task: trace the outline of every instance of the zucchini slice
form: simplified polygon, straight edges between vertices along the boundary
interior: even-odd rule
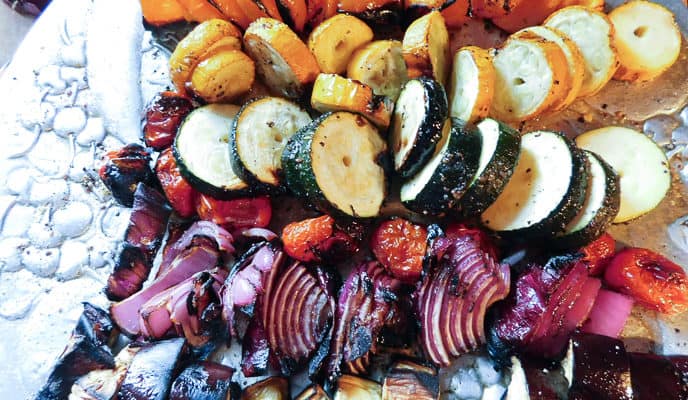
[[[389,97],[392,101],[396,101],[399,95],[401,88],[408,79],[408,74],[405,61],[402,55],[402,45],[400,41],[394,40],[378,40],[370,43],[355,51],[349,61],[347,68],[347,77],[351,79],[357,80],[371,87],[375,94]]]
[[[310,50],[314,55],[322,72],[324,73],[341,74],[346,72],[348,60],[356,49],[372,41],[374,36],[372,29],[363,21],[353,16],[345,14],[338,14],[326,20],[315,28],[311,33],[308,39],[307,44]]]
[[[475,129],[470,129],[459,119],[452,118],[445,121],[442,138],[430,160],[414,177],[404,183],[401,188],[400,197],[403,204],[412,211],[427,215],[436,215],[441,214],[452,208],[461,197],[473,179],[478,169],[482,137]]]
[[[563,231],[581,210],[585,199],[589,170],[587,159],[583,152],[575,147],[572,142],[560,134],[546,131],[538,131],[525,134],[521,139],[521,150],[517,166],[511,178],[497,199],[481,216],[482,223],[491,230],[515,237],[522,236],[549,237]]]
[[[559,246],[570,248],[579,247],[591,242],[603,234],[611,224],[619,211],[620,201],[620,193],[619,178],[612,168],[600,157],[589,151],[585,151],[590,165],[590,174],[586,192],[586,198],[583,207],[579,213],[566,227],[564,232],[556,238],[556,242]]]
[[[516,167],[519,158],[521,137],[519,132],[504,124],[493,119],[488,118],[478,124],[477,129],[482,138],[482,144],[478,169],[468,189],[457,205],[458,209],[466,216],[478,215],[487,209],[497,198],[501,193],[511,177]]]
[[[447,75],[451,62],[450,58],[449,35],[443,18],[440,12],[435,10],[417,19],[409,26],[404,35],[402,46],[402,54],[407,66],[409,77],[414,78],[422,76],[432,77],[443,85],[446,84]]]
[[[347,111],[360,114],[367,118],[381,130],[386,131],[389,126],[394,105],[387,97],[374,95],[372,88],[360,82],[333,74],[320,74],[314,84],[311,99],[311,106],[316,110],[322,112]]]
[[[628,221],[638,217],[652,210],[662,201],[671,186],[671,176],[669,162],[663,150],[651,139],[642,133],[628,128],[611,126],[590,131],[578,136],[575,141],[579,147],[594,152],[611,165],[614,170],[619,174],[621,192],[620,209],[613,222],[618,223]]]
[[[392,152],[394,169],[401,177],[408,178],[415,175],[435,152],[435,148],[442,135],[442,130],[448,114],[448,107],[446,94],[442,86],[437,82],[428,78],[419,78],[408,81],[404,86],[396,103],[390,130],[389,145]]]
[[[296,104],[284,99],[276,97],[265,97],[250,102],[244,105],[234,119],[231,130],[230,153],[231,166],[234,171],[242,180],[261,190],[272,192],[280,187],[281,155],[285,145],[296,132],[311,121],[309,114]]]
[[[468,46],[458,50],[455,54],[450,83],[450,115],[468,122],[474,122],[487,116],[491,107],[494,94],[495,78],[495,69],[490,51],[474,46]]]
[[[191,112],[185,119],[178,131],[173,147],[173,153],[178,164],[181,175],[198,191],[219,199],[226,199],[251,193],[249,186],[233,172],[227,148],[232,124],[239,107],[234,105],[210,104],[199,108]]]
[[[384,169],[381,165],[387,150],[386,143],[380,136],[376,128],[360,115],[344,112],[336,112],[323,115],[306,126],[290,139],[282,155],[282,164],[288,186],[295,195],[306,198],[321,210],[346,216],[363,218],[374,217],[378,215],[386,193],[386,183]]]

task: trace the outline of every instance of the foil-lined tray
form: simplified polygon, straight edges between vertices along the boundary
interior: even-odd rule
[[[8,68],[0,74],[0,136],[3,140],[0,151],[0,338],[0,399],[24,399],[42,384],[54,360],[66,343],[70,331],[81,310],[82,300],[106,306],[106,300],[101,292],[128,219],[128,211],[116,205],[97,177],[98,160],[104,152],[130,141],[132,127],[140,124],[141,108],[156,92],[167,88],[166,53],[162,46],[171,44],[179,35],[179,31],[144,32],[136,0],[54,0],[24,41]],[[613,124],[628,126],[645,132],[664,148],[671,159],[673,181],[670,193],[655,211],[634,221],[612,227],[611,234],[625,244],[650,248],[662,253],[682,265],[688,266],[688,77],[688,10],[680,0],[659,0],[673,11],[684,33],[682,53],[676,64],[656,81],[639,85],[612,81],[599,95],[577,101],[564,113],[527,122],[521,129],[556,129],[573,136],[590,129]],[[654,335],[654,351],[688,354],[688,320],[685,315],[671,320],[659,320],[655,314],[636,310],[633,317],[641,335]],[[490,47],[504,38],[484,24],[471,24],[452,35],[453,48],[468,42]],[[92,43],[102,43],[105,37],[112,43],[100,49]],[[614,7],[622,1],[612,0],[607,4]]]

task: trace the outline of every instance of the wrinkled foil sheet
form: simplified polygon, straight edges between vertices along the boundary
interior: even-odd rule
[[[98,160],[106,150],[120,146],[125,142],[103,122],[104,116],[93,110],[96,100],[87,78],[88,61],[84,50],[88,35],[88,19],[95,0],[54,0],[53,4],[39,21],[7,70],[0,73],[0,86],[5,94],[0,100],[0,122],[3,145],[0,150],[0,303],[0,399],[24,399],[44,382],[54,360],[67,342],[67,338],[81,310],[81,300],[107,305],[101,292],[128,218],[128,211],[117,206],[97,178]],[[688,66],[688,11],[679,0],[659,0],[675,13],[685,35],[679,62],[654,82],[636,85],[613,81],[597,96],[576,101],[564,114],[542,117],[519,127],[525,131],[544,128],[562,131],[572,137],[587,130],[611,124],[627,126],[643,131],[665,149],[671,160],[673,181],[670,193],[655,211],[634,221],[612,227],[611,232],[617,240],[628,245],[645,247],[658,251],[684,266],[688,266]],[[141,54],[141,99],[143,105],[157,92],[167,87],[166,52],[161,46],[172,46],[181,36],[182,26],[171,30],[146,32],[141,43],[132,44],[131,49]],[[636,308],[626,336],[654,336],[654,342],[637,344],[639,349],[688,354],[688,320],[683,315],[667,322],[650,313]],[[452,34],[452,48],[467,43],[490,47],[505,39],[481,23],[474,23]],[[235,361],[236,353],[229,353],[225,361]],[[611,0],[609,6],[619,5],[621,1]]]

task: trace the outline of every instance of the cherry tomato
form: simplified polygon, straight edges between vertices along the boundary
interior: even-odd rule
[[[219,200],[204,194],[200,194],[197,199],[196,209],[198,214],[201,219],[211,221],[228,229],[237,229],[255,227],[265,227],[269,224],[272,214],[272,209],[269,197],[266,196],[253,198],[240,198],[229,200]]]
[[[307,262],[317,262],[326,259],[338,259],[344,256],[352,253],[358,250],[357,246],[353,238],[345,232],[337,227],[334,219],[326,214],[320,217],[313,218],[291,223],[284,227],[282,234],[282,240],[284,244],[284,248],[288,255],[297,260]]]
[[[382,222],[371,238],[371,248],[378,261],[383,264],[390,274],[404,282],[413,283],[420,279],[427,247],[427,229],[403,219],[398,218]]]
[[[172,145],[178,129],[184,119],[193,109],[193,105],[189,99],[172,92],[163,92],[157,96],[147,108],[144,129],[144,138],[146,145],[157,150],[162,150]]]
[[[630,295],[640,303],[648,307],[667,314],[680,314],[688,309],[688,278],[683,268],[661,255],[649,250],[640,248],[626,248],[617,253],[606,268],[604,280],[607,285],[623,293]]]
[[[615,247],[616,243],[613,237],[607,233],[580,249],[580,251],[584,256],[582,260],[588,267],[589,274],[593,276],[602,275],[606,266],[607,266],[615,253]]]
[[[156,164],[155,171],[167,198],[175,211],[183,218],[188,218],[196,214],[196,209],[195,205],[198,194],[185,179],[181,176],[175,159],[172,153],[172,149],[168,148],[161,153]]]

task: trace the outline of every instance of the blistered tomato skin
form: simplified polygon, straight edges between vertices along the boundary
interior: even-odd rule
[[[157,177],[161,185],[168,200],[179,216],[186,218],[196,215],[196,199],[198,194],[185,179],[181,176],[175,159],[172,153],[172,149],[168,148],[161,153],[156,164],[155,171]]]
[[[146,145],[156,150],[162,150],[172,145],[178,129],[184,119],[193,109],[193,105],[189,99],[172,92],[163,92],[151,102],[146,111],[146,118],[144,128],[144,138]]]
[[[606,233],[586,246],[580,249],[580,251],[583,255],[582,261],[588,266],[589,274],[593,276],[598,276],[603,274],[606,267],[614,256],[616,243],[613,237],[607,233]]]
[[[326,214],[322,216],[291,223],[284,227],[281,235],[286,253],[294,259],[305,262],[318,262],[324,259],[335,261],[358,251],[357,243],[350,235],[338,227],[334,219]]]
[[[389,273],[398,279],[408,283],[415,283],[421,278],[423,262],[427,247],[427,229],[403,219],[398,218],[382,222],[371,238],[371,248],[378,261],[385,266]]]
[[[201,219],[211,221],[229,230],[255,227],[264,228],[269,224],[272,214],[272,209],[269,197],[265,196],[253,198],[241,198],[229,200],[218,200],[204,194],[200,194],[197,198],[196,211]]]
[[[618,252],[607,267],[604,276],[604,282],[609,286],[623,293],[631,296],[637,301],[645,306],[666,314],[674,315],[682,313],[688,310],[688,278],[682,267],[674,263],[663,256],[649,250],[640,248],[627,248]]]

